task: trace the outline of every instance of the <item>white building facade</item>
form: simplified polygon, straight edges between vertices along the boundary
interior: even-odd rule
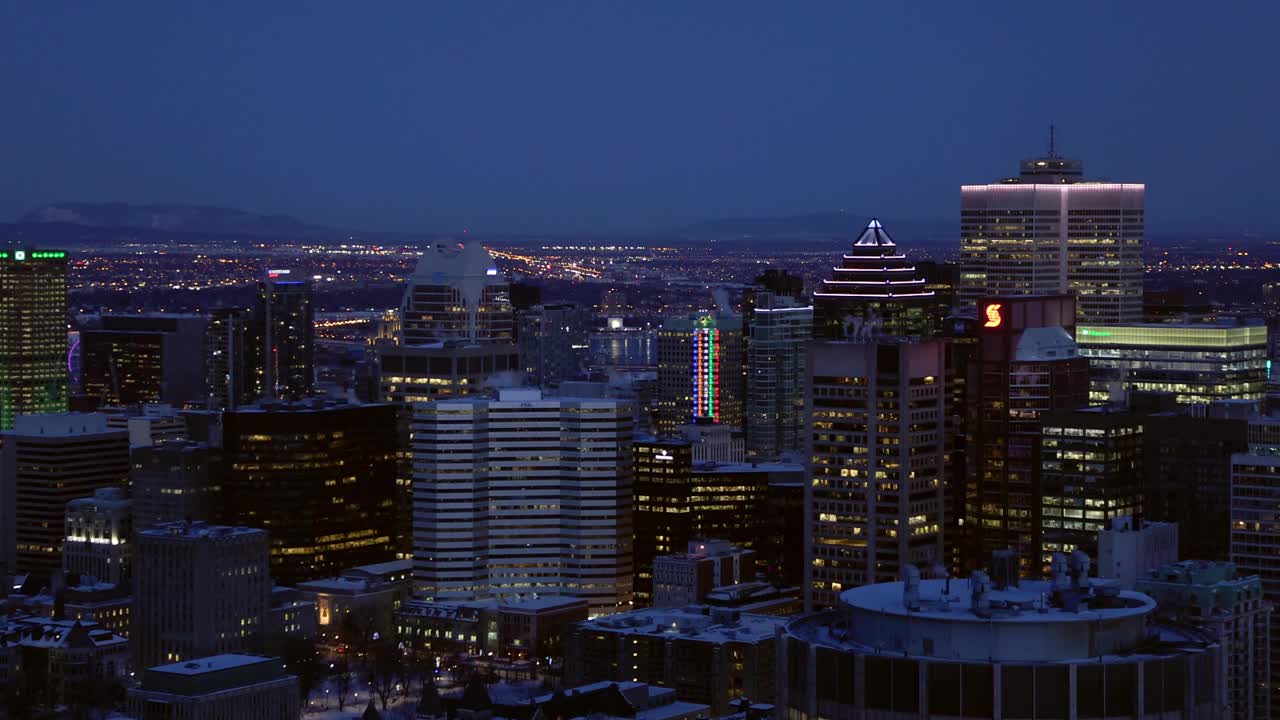
[[[632,600],[632,494],[631,461],[632,411],[627,401],[601,398],[544,397],[537,389],[501,389],[495,397],[446,400],[416,405],[413,423],[414,526],[414,594],[433,600],[511,599],[562,595],[587,599],[593,615],[620,609]]]

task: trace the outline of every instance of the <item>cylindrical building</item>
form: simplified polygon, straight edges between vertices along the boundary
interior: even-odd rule
[[[873,718],[1062,718],[1219,718],[1224,706],[1223,680],[1219,673],[1219,646],[1192,628],[1161,625],[1155,619],[1156,602],[1144,594],[1119,590],[1113,581],[1073,582],[1060,575],[1058,582],[1024,581],[995,590],[984,572],[971,579],[919,580],[868,585],[843,592],[837,610],[798,618],[779,630],[778,695],[779,716],[789,720]]]

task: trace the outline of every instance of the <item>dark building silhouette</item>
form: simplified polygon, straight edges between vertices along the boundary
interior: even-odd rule
[[[214,308],[210,313],[204,339],[206,406],[211,409],[233,409],[256,400],[256,365],[261,354],[252,325],[252,311],[244,308]]]
[[[102,405],[130,405],[162,402],[177,406],[205,401],[205,358],[202,345],[209,319],[202,315],[150,314],[146,315],[107,315],[100,317],[97,327],[81,329],[80,340],[82,391],[86,395],[97,398]]]
[[[399,537],[407,526],[400,514],[410,512],[406,479],[401,477],[401,407],[389,404],[349,405],[318,400],[292,403],[263,402],[256,406],[223,413],[223,523],[262,528],[270,532],[272,576],[279,585],[336,576],[347,568],[393,560],[408,538]]]
[[[258,285],[257,303],[253,315],[254,350],[259,353],[260,361],[254,366],[255,397],[295,400],[310,396],[314,389],[314,313],[311,282],[295,275],[289,270],[272,270]]]

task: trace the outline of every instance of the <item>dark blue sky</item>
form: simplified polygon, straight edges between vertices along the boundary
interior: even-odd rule
[[[1147,182],[1149,227],[1280,228],[1280,98],[1275,33],[1280,21],[1278,3],[1087,2],[1041,3],[745,2],[258,2],[7,3],[0,11],[0,138],[0,219],[42,204],[65,200],[206,203],[294,214],[311,221],[374,229],[437,230],[645,230],[732,215],[771,215],[835,209],[893,217],[954,218],[960,184],[1014,173],[1018,158],[1041,151],[1048,122],[1058,123],[1061,150],[1084,159],[1089,174]]]

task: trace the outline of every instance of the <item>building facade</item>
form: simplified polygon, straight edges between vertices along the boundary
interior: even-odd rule
[[[831,607],[843,589],[892,578],[907,564],[929,567],[944,561],[946,368],[943,343],[933,341],[920,343],[874,343],[828,342],[812,344],[807,362],[810,374],[806,402],[810,426],[809,451],[809,482],[806,492],[806,608]]]
[[[1222,325],[1206,324],[1135,324],[1112,326],[1081,325],[1075,329],[1081,355],[1090,361],[1090,399],[1095,402],[1123,402],[1127,395],[1136,392],[1172,393],[1180,404],[1201,404],[1230,399],[1262,401],[1267,379],[1267,328],[1263,325]]]
[[[1040,462],[1038,486],[1041,506],[1038,556],[1042,569],[1048,568],[1052,554],[1080,550],[1097,558],[1098,533],[1111,527],[1113,518],[1126,517],[1142,522],[1143,457],[1143,425],[1140,418],[1126,412],[1110,412],[1105,408],[1090,408],[1076,411],[1049,411],[1040,416]]]
[[[406,524],[408,488],[402,465],[401,407],[389,404],[352,405],[319,399],[292,403],[265,403],[223,413],[222,523],[262,528],[270,533],[272,574],[277,582],[285,584],[333,576],[350,567],[394,560]]]
[[[314,311],[311,281],[289,269],[268,271],[267,276],[258,282],[257,299],[252,318],[253,343],[251,348],[258,354],[252,369],[254,388],[253,397],[293,400],[311,396],[315,383],[314,372],[315,343],[314,338]]]
[[[134,447],[131,452],[132,513],[135,525],[140,529],[159,523],[183,521],[214,521],[222,514],[222,453],[220,448],[211,448],[207,443],[179,440]]]
[[[39,250],[23,248],[0,248],[0,431],[12,429],[16,415],[67,412],[69,399],[68,309],[67,300],[67,252],[58,250]]]
[[[602,398],[545,397],[536,389],[500,389],[495,397],[448,400],[416,405],[413,423],[414,529],[415,594],[434,600],[508,599],[558,594],[587,599],[593,613],[614,612],[632,600],[632,538],[631,407],[624,401]]]
[[[658,389],[659,395],[656,428],[659,435],[672,435],[680,425],[701,420],[742,428],[744,394],[742,324],[741,317],[725,314],[707,314],[666,320],[658,333]]]
[[[966,570],[982,567],[995,551],[1018,549],[1024,571],[1030,573],[1040,564],[1038,555],[1041,505],[1039,443],[1041,413],[1082,407],[1088,403],[1088,362],[1079,356],[1071,335],[1076,314],[1073,298],[1063,296],[1037,298],[993,298],[982,301],[976,348],[967,368],[964,462],[967,470],[955,489],[963,491],[964,502],[960,563]]]
[[[118,585],[127,581],[130,575],[133,527],[132,522],[132,501],[125,497],[125,488],[117,486],[97,489],[91,497],[75,499],[66,504],[66,535],[63,542],[63,569],[69,573],[85,574],[107,583]]]
[[[1280,556],[1280,514],[1275,511],[1280,505],[1280,456],[1270,447],[1261,447],[1255,452],[1232,455],[1231,489],[1230,561],[1241,573],[1258,576],[1261,582],[1264,598],[1274,606],[1280,601],[1280,564],[1275,559]],[[1272,716],[1280,714],[1280,664],[1272,664],[1269,685],[1272,691]],[[1273,623],[1270,635],[1270,647],[1280,647],[1280,627]]]
[[[206,406],[214,410],[233,409],[257,400],[254,368],[260,352],[253,329],[252,311],[245,308],[223,307],[210,310],[204,340],[205,388],[207,393]]]
[[[1022,161],[1020,175],[995,183],[961,186],[961,251],[960,296],[962,304],[975,309],[981,298],[1070,294],[1076,297],[1075,311],[1081,324],[1134,323],[1142,320],[1145,185],[1085,180],[1082,161],[1061,158],[1051,148],[1048,156]]]
[[[533,306],[519,314],[518,345],[521,365],[529,383],[538,387],[554,387],[563,381],[575,379],[586,371],[594,319],[590,310],[572,303],[557,303]]]
[[[765,290],[759,290],[754,295],[747,341],[747,366],[745,424],[747,452],[752,458],[776,460],[784,453],[803,451],[805,439],[805,419],[803,401],[803,381],[805,377],[806,346],[813,338],[814,306]]]
[[[102,315],[94,327],[82,328],[80,336],[81,371],[81,391],[86,395],[99,400],[102,405],[131,405],[163,402],[178,406],[188,403],[202,404],[206,400],[203,344],[208,323],[206,315],[155,314],[139,315]]]
[[[16,548],[16,555],[8,559],[7,566],[17,572],[51,573],[63,567],[62,549],[66,534],[66,506],[70,501],[92,495],[101,488],[127,487],[129,460],[128,432],[108,428],[105,415],[97,414],[62,413],[58,414],[18,416],[13,431],[0,434],[0,478],[3,500],[0,504],[0,525],[5,527],[3,548]]]
[[[1272,605],[1265,600],[1260,579],[1256,576],[1240,576],[1231,563],[1186,561],[1162,565],[1147,572],[1138,580],[1136,589],[1156,600],[1158,614],[1169,622],[1188,623],[1205,630],[1221,647],[1225,670],[1225,711],[1221,717],[1239,720],[1265,720],[1271,717],[1269,685],[1271,680],[1270,628]]]
[[[701,602],[713,589],[754,580],[755,574],[755,555],[753,551],[739,548],[724,540],[706,539],[690,541],[686,552],[659,556],[653,559],[653,607],[661,608],[678,607]]]
[[[184,663],[213,653],[257,651],[263,641],[263,626],[272,584],[270,573],[268,533],[260,529],[181,522],[154,526],[136,533],[134,597],[130,638],[133,667],[144,668],[164,663]]]

